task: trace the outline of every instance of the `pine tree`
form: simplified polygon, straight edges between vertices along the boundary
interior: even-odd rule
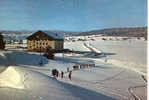
[[[5,47],[5,43],[3,39],[3,37],[0,32],[0,49],[4,49]]]

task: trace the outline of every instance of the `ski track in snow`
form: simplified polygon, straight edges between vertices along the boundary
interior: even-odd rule
[[[135,94],[134,89],[138,88],[147,87],[146,85],[139,85],[141,86],[129,87],[128,89],[129,93],[133,96],[134,99],[135,97],[135,100],[142,100],[140,97]]]
[[[106,94],[113,95],[113,97],[116,96],[122,99],[122,98],[126,100],[128,100],[128,97],[123,95],[119,93],[118,89],[110,89],[110,87],[106,86],[105,86],[99,83],[104,83],[102,81],[98,81],[94,87],[88,89],[94,90],[95,89],[99,91],[101,91]],[[72,84],[85,87],[86,88],[88,88],[88,86],[94,86],[92,85],[96,82],[85,81],[81,81],[83,80],[76,79],[76,80],[74,80],[68,83]],[[65,78],[64,80],[60,79],[60,81],[65,82],[66,82]],[[75,81],[78,80],[80,82]],[[68,78],[67,81],[69,80]]]
[[[142,75],[147,75],[143,73],[140,70],[132,68],[131,70],[135,71],[142,74]],[[106,79],[105,80],[110,80],[110,79],[113,79],[115,77],[115,75],[111,77],[109,77]],[[96,61],[98,60],[98,61],[101,61],[104,62],[102,59],[101,60],[98,60],[98,59],[93,59]],[[121,72],[116,75],[117,76],[121,74]],[[98,81],[94,83],[100,83],[100,81]],[[121,65],[121,68],[123,66],[122,64],[120,64]],[[128,91],[130,87],[128,87]],[[127,67],[127,69],[130,67]],[[101,80],[101,81],[104,81],[104,80]],[[132,95],[129,91],[130,94]],[[85,45],[84,47],[86,47]],[[127,65],[124,65],[127,66]],[[109,61],[108,62],[109,63]],[[117,64],[116,65],[117,66]],[[83,43],[84,44],[84,43]],[[88,49],[88,48],[87,48]],[[113,63],[112,63],[113,64]],[[114,63],[115,64],[115,63]],[[126,68],[126,67],[125,67]],[[122,71],[123,72],[123,71]]]
[[[23,83],[26,89],[29,88],[27,87],[25,82],[27,81],[29,76],[28,77],[28,73],[26,72],[23,77],[24,77],[24,79],[22,83]]]
[[[142,78],[146,84],[146,85],[142,85],[131,87],[128,88],[129,93],[133,96],[134,99],[135,97],[135,100],[144,100],[142,99],[138,96],[137,95],[136,93],[135,95],[134,89],[146,87],[144,88],[148,88],[147,87],[147,81],[144,77],[143,75]]]
[[[123,70],[118,73],[114,75],[103,80],[100,80],[96,82],[93,82],[96,84],[100,82],[102,82],[102,83],[108,80],[108,81],[113,79],[118,76],[124,72],[126,71],[124,70]]]

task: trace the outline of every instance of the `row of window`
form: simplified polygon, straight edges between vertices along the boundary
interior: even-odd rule
[[[42,48],[40,47],[44,48],[48,46],[42,46],[36,45],[32,45],[28,47],[33,48]],[[56,45],[56,48],[63,48],[63,45]]]
[[[48,45],[48,43],[36,43],[38,45]],[[30,43],[29,43],[31,46],[32,44],[35,45],[35,43]]]
[[[47,47],[37,46],[28,46],[33,49],[34,48],[38,48],[36,49],[41,48],[45,48]]]

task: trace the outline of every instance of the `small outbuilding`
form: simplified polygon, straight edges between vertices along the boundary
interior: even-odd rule
[[[47,31],[38,31],[34,33],[30,36],[28,37],[27,38],[27,47],[28,51],[32,51],[39,52],[41,51],[42,52],[46,50],[48,49],[46,48],[51,48],[53,50],[63,50],[64,41],[63,37],[58,35],[58,34]]]

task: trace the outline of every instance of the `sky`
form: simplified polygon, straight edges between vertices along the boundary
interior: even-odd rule
[[[147,26],[147,0],[0,0],[0,30],[51,30],[55,30],[76,31],[85,31],[101,29],[107,28],[126,27]]]

